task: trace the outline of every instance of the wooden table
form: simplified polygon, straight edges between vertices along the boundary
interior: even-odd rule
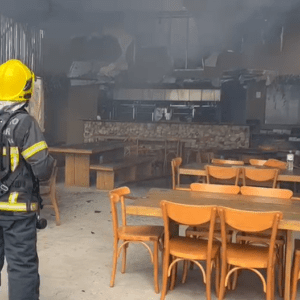
[[[104,141],[106,142],[89,143],[68,145],[64,145],[59,147],[49,147],[49,152],[54,153],[58,153],[65,154],[65,186],[75,186],[90,187],[90,163],[92,156],[96,154],[104,156],[104,160],[109,161],[109,158],[113,159],[117,157],[124,157],[124,143],[120,142],[114,142]]]
[[[133,204],[126,206],[126,214],[155,217],[162,217],[162,213],[160,207],[160,200],[168,200],[179,203],[197,205],[215,205],[244,210],[257,211],[281,211],[283,214],[283,219],[280,221],[279,228],[287,231],[287,236],[285,272],[285,291],[284,300],[290,300],[290,287],[291,269],[293,250],[293,231],[300,231],[300,201],[296,201],[265,197],[238,195],[219,194],[213,193],[160,189],[151,189],[145,197],[137,198]]]
[[[191,163],[184,165],[180,166],[178,171],[179,175],[189,175],[202,176],[206,176],[205,167],[206,164],[207,166],[207,163]],[[294,167],[293,171],[284,170],[280,170],[278,176],[277,181],[282,182],[300,182],[300,169],[295,169]],[[247,165],[243,166],[240,167],[247,167],[247,166]],[[252,168],[255,166],[248,166]],[[180,183],[179,181],[178,184]]]

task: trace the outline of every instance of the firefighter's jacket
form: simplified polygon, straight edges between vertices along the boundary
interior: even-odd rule
[[[10,177],[15,172],[19,174],[12,184],[9,188],[9,192],[0,197],[0,214],[6,214],[9,212],[27,213],[29,211],[36,211],[38,208],[39,199],[37,195],[37,182],[48,180],[51,176],[54,164],[54,160],[48,153],[48,148],[43,135],[37,123],[33,117],[29,115],[25,108],[11,118],[3,133],[8,139],[10,146],[10,154],[10,166],[11,172]],[[2,154],[3,158],[7,155],[5,148]]]

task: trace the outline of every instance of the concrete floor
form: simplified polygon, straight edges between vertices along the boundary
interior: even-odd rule
[[[127,273],[123,274],[118,270],[114,288],[109,288],[112,262],[112,246],[113,242],[110,209],[107,192],[97,191],[94,186],[88,189],[80,188],[65,188],[61,182],[57,187],[61,214],[62,226],[55,226],[55,217],[51,208],[44,208],[42,214],[48,221],[48,227],[38,232],[38,249],[40,261],[41,291],[40,300],[111,300],[116,299],[121,300],[160,299],[160,295],[154,293],[153,280],[153,270],[147,250],[140,245],[130,245],[128,255]],[[168,292],[166,299],[206,299],[204,286],[200,272],[196,268],[189,272],[187,283],[183,284],[178,282],[174,290]],[[225,299],[248,300],[265,298],[259,278],[253,273],[244,271],[239,278],[237,290],[228,292]],[[145,195],[150,187],[166,187],[165,180],[146,182],[134,185],[129,185],[134,196]],[[128,223],[135,224],[162,224],[161,219],[129,216]],[[7,277],[5,268],[2,272],[2,286],[0,290],[0,300],[7,299]],[[217,299],[213,290],[212,299]],[[276,300],[280,299],[276,290]],[[181,274],[181,268],[179,268],[179,279]]]

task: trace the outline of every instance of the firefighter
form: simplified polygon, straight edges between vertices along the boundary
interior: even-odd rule
[[[12,59],[0,65],[0,187],[0,271],[3,267],[5,255],[7,263],[9,300],[39,300],[39,282],[37,244],[37,213],[41,204],[40,198],[38,194],[38,182],[50,179],[55,160],[48,153],[47,145],[36,120],[27,113],[26,108],[33,92],[35,76],[31,70],[19,60]]]

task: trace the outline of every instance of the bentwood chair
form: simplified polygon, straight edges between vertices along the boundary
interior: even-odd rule
[[[279,169],[283,169],[283,170],[287,168],[287,163],[276,159],[268,159],[264,164],[264,166],[269,167],[271,167]]]
[[[264,169],[244,167],[242,170],[243,185],[246,186],[260,186],[267,187],[276,188],[278,175],[278,169],[274,168],[262,168]]]
[[[54,210],[56,219],[56,224],[58,227],[61,223],[60,219],[60,215],[57,198],[56,185],[56,180],[58,168],[57,166],[57,162],[55,161],[54,167],[50,178],[48,181],[42,182],[40,184],[40,195],[43,196],[49,196],[51,203],[50,207],[51,206]],[[45,207],[49,206],[48,204],[44,204]]]
[[[193,191],[204,192],[217,193],[234,194],[238,194],[240,191],[240,187],[235,185],[236,186],[230,185],[213,184],[197,183],[193,183],[191,184],[190,185],[190,190]]]
[[[231,160],[219,159],[213,158],[211,161],[212,164],[225,165],[237,165],[241,166],[244,165],[244,161],[235,160]]]
[[[179,174],[179,168],[182,163],[182,159],[181,157],[177,157],[173,159],[172,159],[171,163],[172,175],[172,189],[175,190],[190,190],[189,185],[180,185]]]
[[[160,205],[161,205],[164,223],[165,232],[164,237],[164,251],[163,274],[161,300],[164,300],[167,292],[168,279],[172,274],[172,278],[170,288],[172,290],[175,284],[175,278],[177,263],[180,261],[190,261],[199,267],[203,275],[203,280],[206,285],[206,296],[208,300],[211,300],[211,274],[213,266],[215,266],[216,272],[216,294],[218,294],[219,280],[219,261],[220,243],[213,241],[215,220],[217,211],[217,206],[199,206],[179,204],[163,200]],[[198,240],[190,237],[176,236],[171,230],[171,223],[173,222],[181,225],[194,226],[199,226],[206,223],[210,223],[209,232],[208,240]],[[206,262],[206,269],[205,271],[202,265],[198,262],[201,261]]]
[[[241,191],[239,186],[228,185],[208,184],[196,183],[192,183],[190,186],[191,191],[198,192],[222,193],[232,195],[236,195]],[[195,227],[189,226],[186,230],[186,236],[199,239],[204,239],[208,238],[209,230],[209,224],[203,224],[205,225]],[[215,223],[215,229],[214,240],[221,240],[220,228],[219,223]],[[184,266],[184,270],[182,278],[182,283],[185,283],[187,276],[188,269],[186,263]],[[232,239],[232,230],[228,234],[228,239]],[[191,268],[193,266],[191,263]]]
[[[241,195],[260,196],[272,198],[291,199],[294,193],[291,190],[285,189],[269,188],[259,187],[241,186]],[[278,286],[279,294],[282,298],[283,294],[284,269],[284,249],[286,241],[286,232],[282,230],[278,230],[275,242],[277,252],[278,262]],[[267,245],[271,233],[270,231],[263,234],[238,235],[237,240],[246,243],[250,244]]]
[[[206,174],[206,182],[209,184],[214,183],[221,184],[219,183],[228,184],[232,184],[237,186],[238,184],[240,172],[240,168],[239,167],[219,166],[207,165],[205,166]]]
[[[112,288],[114,285],[117,265],[117,261],[121,251],[123,248],[123,256],[121,273],[125,273],[126,265],[126,260],[127,248],[129,243],[141,243],[149,251],[152,263],[154,264],[154,280],[155,292],[159,294],[158,272],[159,266],[158,257],[158,253],[159,247],[163,234],[164,229],[163,226],[149,226],[145,225],[139,226],[128,226],[126,223],[126,214],[124,196],[130,194],[130,189],[127,187],[122,187],[110,191],[110,198],[112,213],[113,225],[114,239],[113,262],[112,274],[110,284]],[[122,226],[120,226],[118,221],[118,217],[117,204],[120,203],[121,205]],[[152,252],[149,246],[146,242],[152,242],[154,246],[154,251]],[[120,246],[118,245],[120,240],[124,241]]]
[[[237,194],[241,191],[239,186],[227,185],[208,184],[196,183],[192,183],[190,186],[191,191],[200,192],[220,193],[229,194],[233,194],[231,195]],[[186,236],[197,238],[206,238],[208,235],[209,227],[206,225],[198,227],[191,227],[191,226],[186,229]],[[217,223],[214,230],[220,232],[220,228]],[[215,234],[214,238],[217,239],[220,235]]]
[[[263,166],[267,161],[268,160],[258,159],[249,159],[249,161],[250,165],[257,166]]]
[[[285,189],[270,188],[262,187],[243,186],[239,189],[241,189],[241,194],[244,195],[261,196],[265,197],[269,197],[285,199],[291,199],[293,195],[293,193],[291,190]]]
[[[199,192],[222,193],[235,195],[239,193],[240,191],[240,187],[238,186],[228,185],[208,184],[196,183],[192,183],[190,186],[191,191],[198,192]],[[186,230],[186,236],[197,238],[206,237],[208,236],[208,233],[209,227],[206,225],[198,227],[188,227]],[[214,230],[220,230],[220,226],[219,228],[217,223]],[[216,238],[216,236],[213,237]]]
[[[261,212],[245,211],[220,207],[218,210],[221,222],[222,242],[222,256],[221,279],[220,285],[219,300],[223,299],[230,276],[240,270],[247,269],[256,273],[262,281],[263,285],[263,289],[266,294],[266,300],[274,300],[274,283],[276,258],[275,243],[279,222],[282,217],[282,212]],[[227,240],[227,234],[228,226],[242,232],[253,233],[262,232],[266,230],[271,230],[271,235],[269,239],[267,248],[255,245],[235,243]],[[266,269],[266,280],[259,270],[257,269]]]
[[[295,241],[295,245],[294,258],[292,275],[291,288],[291,300],[296,300],[297,294],[297,287],[298,281],[300,278],[300,240],[296,239]]]

